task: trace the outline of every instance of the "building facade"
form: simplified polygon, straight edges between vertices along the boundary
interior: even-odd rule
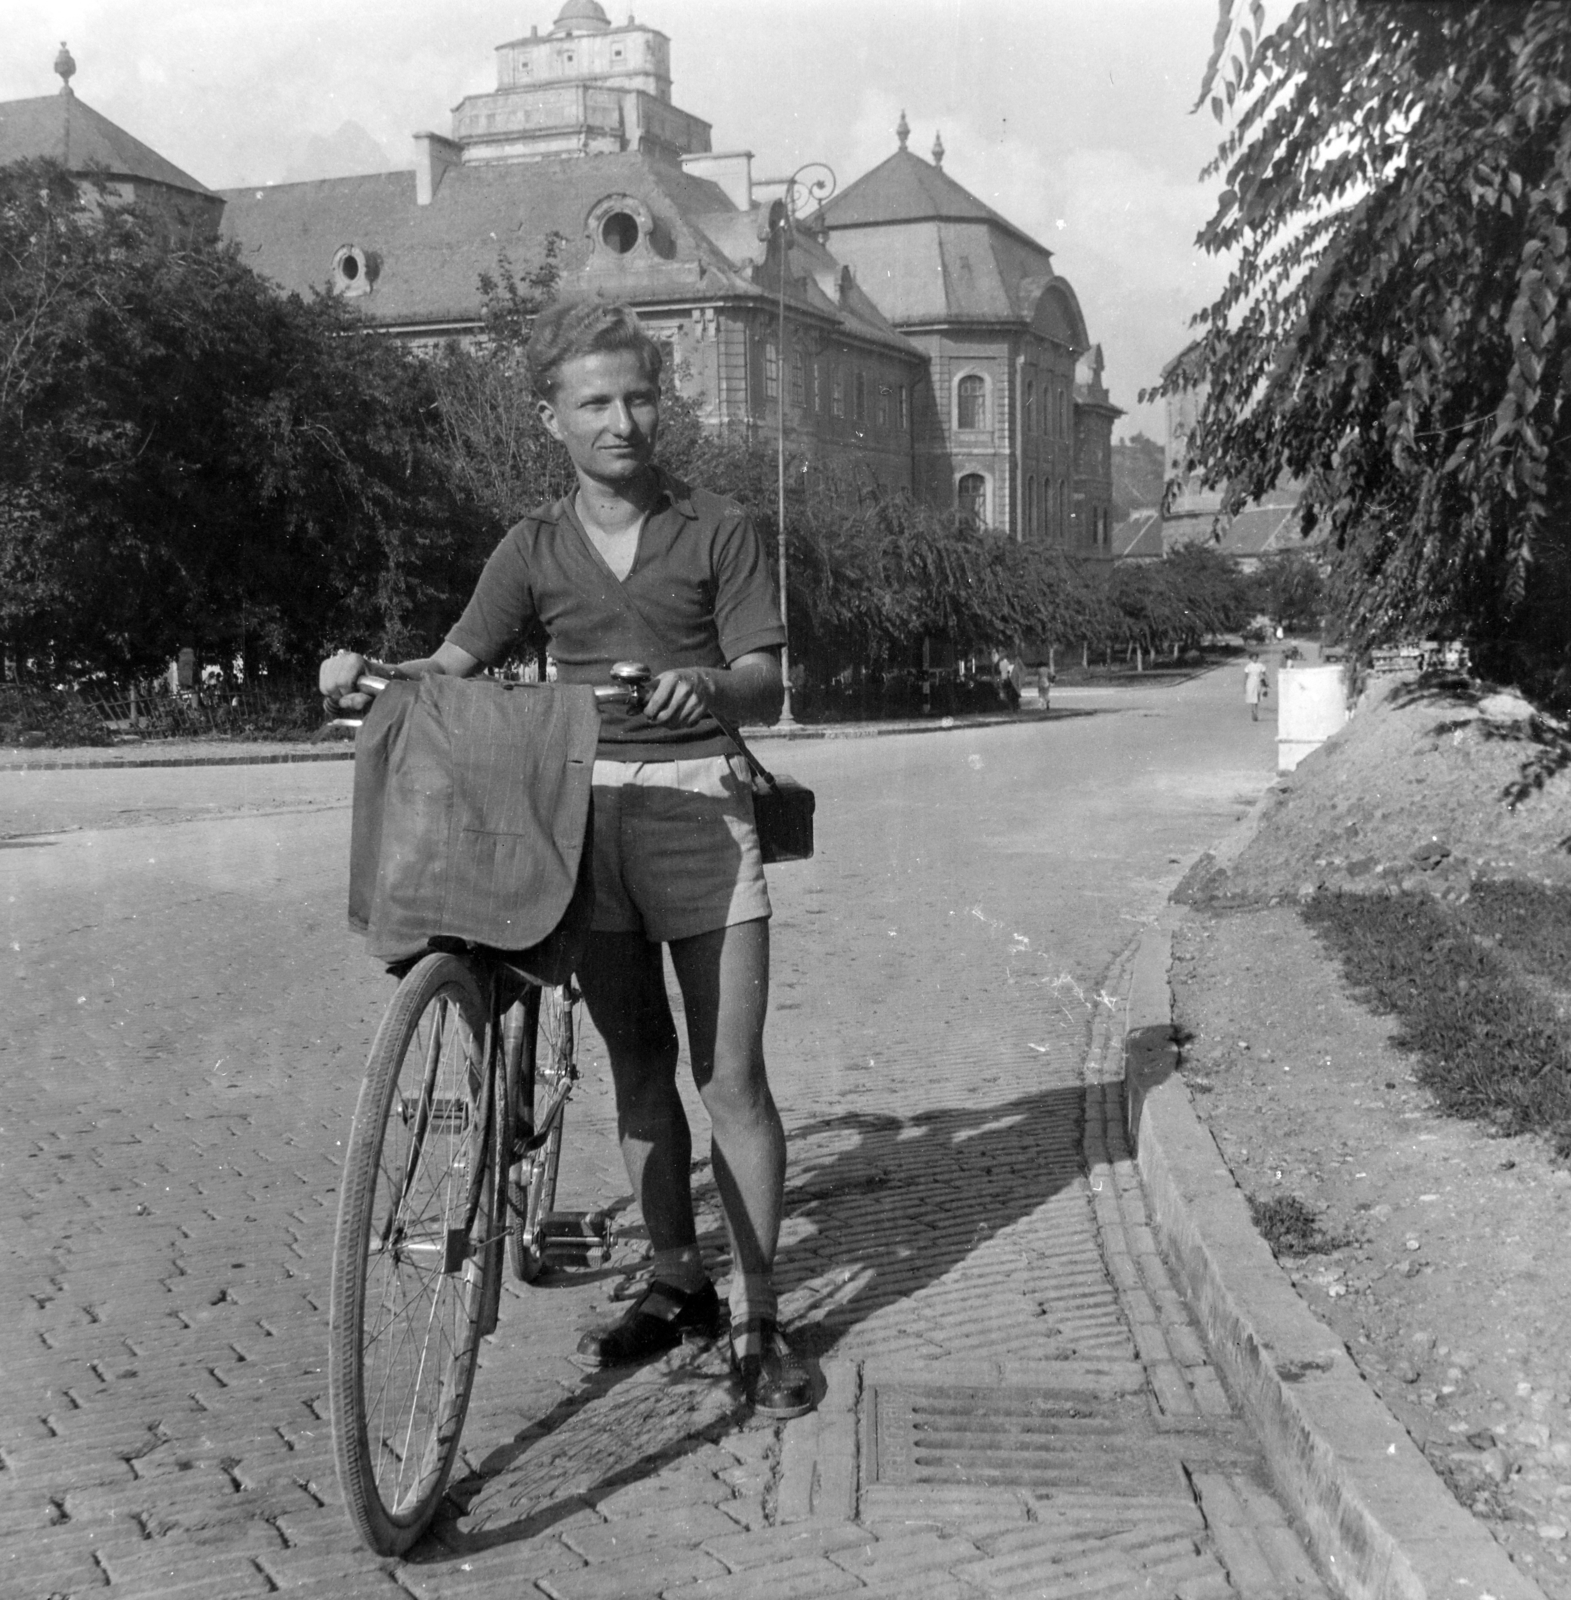
[[[916,404],[915,472],[918,492],[935,504],[956,506],[1017,539],[1049,541],[1081,555],[1105,555],[1111,496],[1111,426],[1118,414],[1101,383],[1101,355],[1092,345],[1072,286],[1053,270],[1051,253],[944,173],[941,137],[927,162],[908,149],[909,129],[902,115],[894,154],[825,204],[814,223],[894,327],[922,351],[927,366]]]
[[[70,85],[77,65],[63,43],[53,66],[63,83],[58,94],[0,103],[0,166],[23,160],[52,159],[86,182],[81,189],[90,203],[133,204],[173,242],[218,235],[224,204],[222,198],[79,99]]]
[[[785,179],[755,176],[751,151],[713,149],[710,124],[674,104],[670,39],[644,23],[613,25],[597,0],[566,0],[551,27],[497,46],[497,88],[459,102],[448,131],[415,134],[415,169],[212,193],[74,99],[66,53],[62,95],[0,106],[0,160],[53,153],[74,170],[100,170],[131,197],[233,240],[250,266],[288,292],[340,294],[371,328],[422,347],[484,335],[482,279],[531,270],[554,248],[561,293],[626,301],[669,351],[679,383],[710,428],[781,438],[793,460],[964,512],[980,526],[1094,557],[1109,554],[1112,407],[1073,287],[1053,269],[1051,253],[944,173],[941,141],[927,161],[911,153],[903,114],[893,155],[808,216],[793,215]]]

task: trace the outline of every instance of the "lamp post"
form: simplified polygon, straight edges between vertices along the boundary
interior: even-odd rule
[[[799,167],[785,179],[782,197],[771,207],[770,234],[778,233],[779,275],[778,279],[777,388],[777,489],[778,579],[781,618],[788,638],[781,650],[781,666],[784,694],[779,726],[796,727],[793,711],[790,672],[785,474],[785,423],[786,389],[785,305],[788,249],[800,205],[807,201],[818,207],[833,194],[837,181],[832,169],[823,163],[811,162]]]

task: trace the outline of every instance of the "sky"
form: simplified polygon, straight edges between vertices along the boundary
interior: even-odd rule
[[[844,187],[896,149],[894,129],[903,109],[911,126],[910,148],[926,157],[941,132],[947,173],[1053,251],[1055,268],[1075,288],[1115,403],[1127,409],[1115,433],[1165,436],[1161,409],[1136,400],[1188,338],[1187,320],[1221,288],[1226,266],[1193,246],[1221,182],[1199,180],[1220,133],[1207,110],[1191,114],[1217,14],[1217,0],[679,0],[634,0],[635,18],[671,37],[675,104],[711,123],[715,150],[753,150],[755,175],[785,174],[806,161],[827,161]],[[383,0],[368,6],[323,4],[323,0],[5,0],[0,100],[47,95],[60,87],[51,65],[63,39],[78,64],[72,87],[84,101],[213,189],[321,175],[336,152],[351,152],[352,170],[412,165],[411,133],[448,130],[451,108],[465,95],[495,88],[494,46],[552,23],[561,0]],[[614,23],[627,20],[628,0],[602,0]]]

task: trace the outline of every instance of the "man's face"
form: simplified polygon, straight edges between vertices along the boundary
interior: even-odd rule
[[[659,426],[659,386],[647,376],[639,357],[632,351],[611,351],[572,358],[560,367],[554,400],[540,402],[539,412],[548,431],[565,445],[575,468],[597,481],[614,486],[637,478],[651,462]]]

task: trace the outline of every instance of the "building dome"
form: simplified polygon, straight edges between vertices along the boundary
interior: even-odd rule
[[[603,7],[595,0],[566,0],[551,29],[552,34],[567,34],[608,31],[612,25]]]

